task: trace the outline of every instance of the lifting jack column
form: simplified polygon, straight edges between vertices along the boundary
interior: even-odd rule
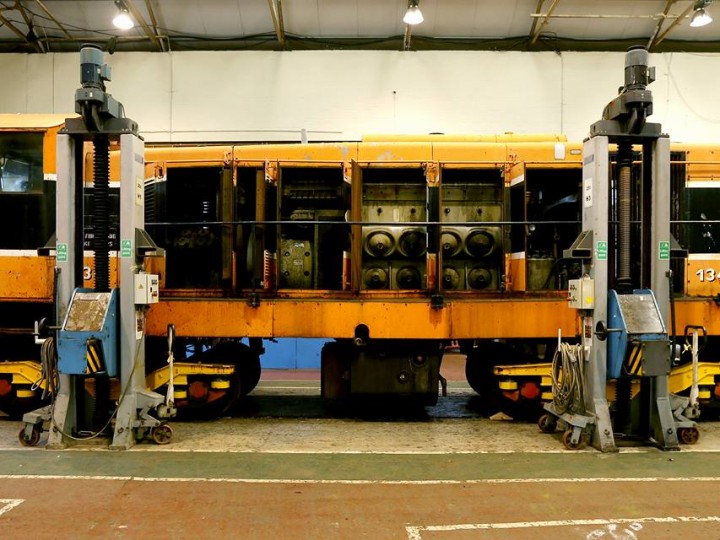
[[[94,363],[101,374],[95,374],[95,400],[110,391],[102,387],[109,384],[109,377],[120,376],[120,395],[116,411],[112,449],[128,449],[149,430],[169,428],[151,413],[161,418],[173,416],[174,408],[163,404],[163,397],[145,388],[145,314],[147,306],[136,302],[135,283],[148,283],[148,275],[140,276],[144,255],[159,251],[144,230],[144,145],[135,122],[124,117],[124,107],[105,91],[105,81],[110,80],[110,72],[99,49],[87,46],[81,50],[81,87],[76,92],[76,111],[82,117],[67,119],[65,128],[58,134],[57,153],[57,196],[56,319],[62,326],[57,330],[59,390],[50,411],[49,447],[63,447],[72,439],[83,438],[78,404],[85,398],[84,382]],[[83,289],[84,208],[83,185],[83,144],[89,140],[94,144],[93,237],[95,289]],[[120,225],[118,238],[120,289],[110,289],[110,250],[109,142],[120,143]],[[96,317],[108,331],[104,333],[99,332],[91,317],[99,311],[104,314]],[[113,415],[106,416],[107,428]],[[95,347],[91,355],[91,340]]]
[[[583,231],[566,255],[583,259],[583,273],[594,286],[594,305],[580,307],[586,356],[585,375],[585,406],[597,418],[592,445],[603,451],[616,451],[615,435],[652,441],[663,450],[678,449],[676,425],[670,403],[668,384],[672,353],[667,328],[670,293],[670,143],[659,124],[645,122],[652,113],[652,94],[646,88],[654,79],[654,68],[648,68],[648,52],[643,48],[630,48],[625,57],[625,83],[617,97],[606,106],[602,119],[592,125],[583,149]],[[617,389],[612,415],[606,397],[607,380],[615,380]],[[610,145],[617,145],[615,165],[611,164]]]

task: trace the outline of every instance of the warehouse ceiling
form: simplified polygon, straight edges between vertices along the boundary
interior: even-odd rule
[[[77,51],[83,43],[94,43],[110,51],[263,50],[350,49],[375,50],[446,50],[453,49],[555,51],[570,50],[621,51],[632,45],[644,44],[653,52],[673,51],[720,52],[720,2],[715,6],[706,0],[418,0],[425,21],[415,26],[404,25],[402,18],[408,6],[407,0],[0,0],[0,51],[37,53]],[[135,24],[131,30],[116,30],[111,21],[118,11],[117,3],[126,8]],[[718,20],[703,27],[690,27],[690,18],[702,6]]]

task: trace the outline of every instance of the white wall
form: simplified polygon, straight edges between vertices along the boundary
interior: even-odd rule
[[[107,89],[124,104],[127,115],[137,121],[148,141],[256,140],[299,139],[299,129],[307,129],[310,140],[358,139],[362,133],[430,133],[563,132],[572,140],[582,140],[623,81],[624,53],[545,53],[444,51],[416,52],[370,51],[296,51],[292,52],[227,52],[121,53],[105,57],[114,72]],[[651,54],[651,65],[656,66],[657,80],[651,87],[655,101],[655,112],[650,121],[661,122],[674,141],[717,141],[720,134],[720,54]],[[79,86],[78,54],[0,54],[0,112],[72,112],[75,89]]]

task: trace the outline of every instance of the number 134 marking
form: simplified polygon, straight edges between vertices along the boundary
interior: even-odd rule
[[[699,282],[713,282],[717,279],[717,275],[716,271],[712,268],[707,268],[703,269],[698,269],[695,273],[699,278]]]

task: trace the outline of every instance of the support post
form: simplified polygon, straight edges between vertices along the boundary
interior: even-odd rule
[[[79,285],[76,281],[78,258],[82,265],[83,243],[78,244],[78,226],[81,230],[83,225],[76,222],[77,192],[82,180],[77,178],[76,148],[74,139],[69,135],[59,134],[57,138],[56,226],[56,266],[59,271],[57,278],[56,291],[55,319],[58,325],[64,320],[73,291]],[[67,443],[64,433],[71,433],[76,428],[76,399],[73,379],[70,375],[60,374],[58,378],[59,383],[54,405],[50,407],[50,422],[48,448],[60,449],[65,447]]]
[[[598,136],[585,141],[583,149],[583,231],[592,231],[592,257],[590,266],[585,269],[594,281],[595,287],[595,308],[585,319],[585,327],[594,328],[595,321],[607,320],[608,264],[608,235],[609,189],[607,180],[609,176],[609,144],[608,137]],[[588,392],[585,392],[586,410],[596,415],[596,428],[593,434],[592,445],[603,452],[617,452],[606,394],[607,378],[607,351],[604,343],[592,331],[592,341],[588,352],[586,349],[585,378]]]

